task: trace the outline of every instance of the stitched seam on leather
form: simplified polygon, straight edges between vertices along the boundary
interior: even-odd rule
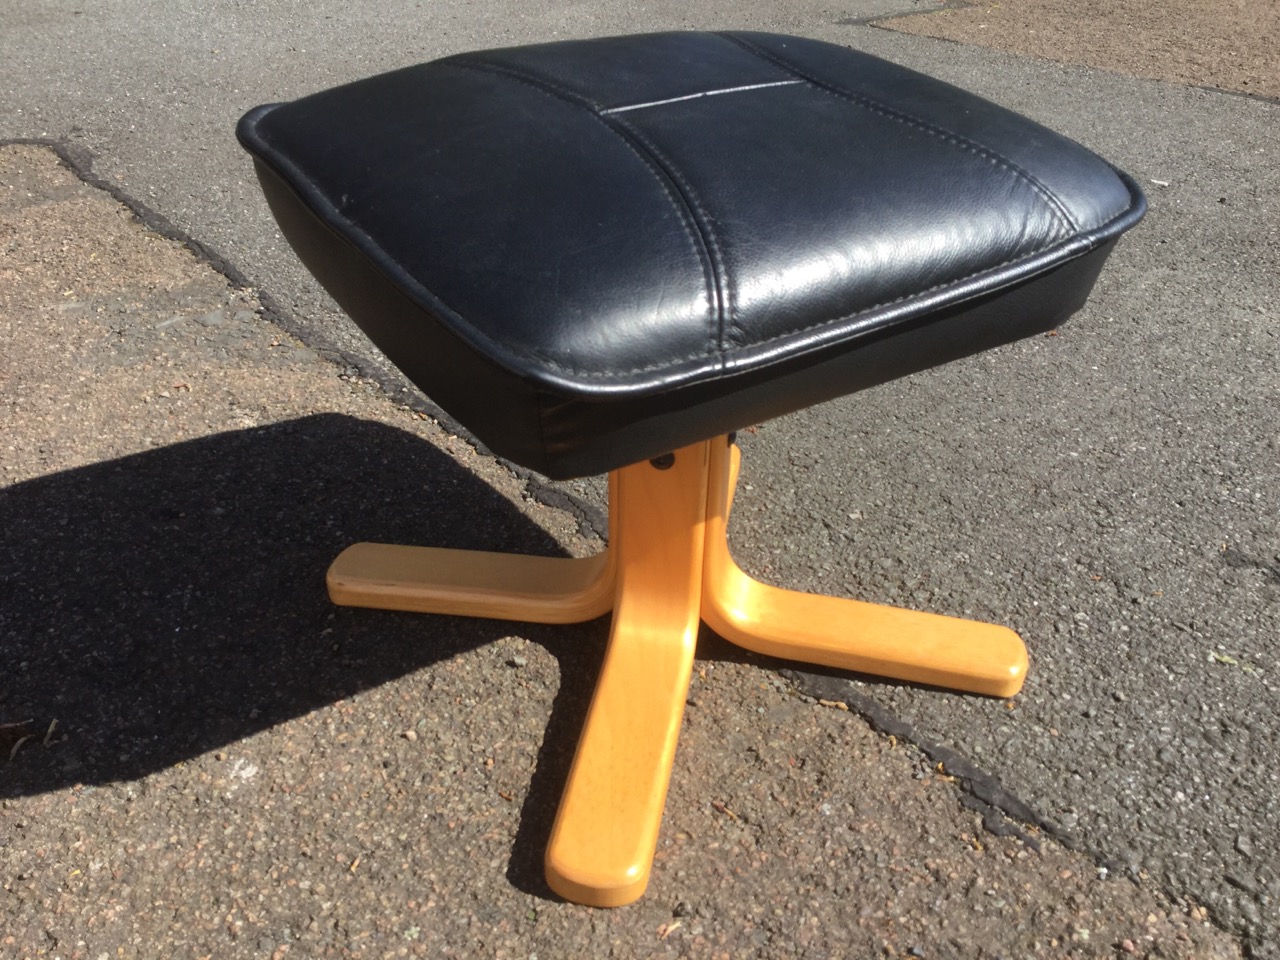
[[[607,122],[621,127],[640,142],[678,185],[685,201],[692,207],[695,221],[708,248],[715,277],[718,312],[715,348],[722,361],[727,348],[725,335],[726,319],[732,317],[732,308],[729,302],[727,271],[722,250],[711,227],[711,219],[688,180],[651,140],[625,121],[611,116]],[[741,341],[741,329],[731,318],[728,324],[739,336],[735,338],[735,342]]]
[[[823,90],[906,125],[915,127],[938,138],[990,159],[1030,186],[1046,205],[1057,223],[1059,230],[1065,229],[1068,233],[1080,233],[1081,229],[1059,198],[1034,175],[995,150],[960,134],[913,116],[865,95],[853,93],[833,83],[810,74],[789,61],[742,38],[722,33],[717,35],[756,56]]]
[[[722,354],[723,302],[720,278],[712,251],[713,243],[692,209],[697,202],[681,192],[681,179],[666,162],[656,154],[653,148],[629,126],[601,114],[601,105],[561,87],[553,81],[501,64],[497,64],[471,57],[453,57],[442,64],[494,74],[528,86],[585,110],[590,116],[612,133],[650,170],[668,198],[697,255],[702,269],[707,297],[707,312],[715,327],[708,330],[708,353]],[[542,360],[560,369],[577,373],[575,369],[544,356]],[[631,137],[623,134],[619,126],[644,144],[646,150],[639,149]],[[664,363],[640,368],[629,372],[660,368]],[[610,375],[610,371],[594,373],[600,377]]]
[[[1029,252],[954,280],[945,282],[858,310],[840,317],[821,320],[805,326],[752,342],[749,346],[755,348],[804,334],[820,327],[844,324],[857,318],[909,300],[918,298],[966,283],[987,273],[993,273],[1036,257],[1051,249],[1055,245],[1052,241]],[[671,367],[676,364],[705,358],[698,353],[674,358],[660,363],[621,370],[597,371],[582,371],[559,364],[548,358],[547,363],[581,378],[601,378],[649,372]],[[1074,245],[1080,238],[1070,238],[1060,245],[1065,248]]]

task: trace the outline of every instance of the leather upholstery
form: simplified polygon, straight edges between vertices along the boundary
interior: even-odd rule
[[[1146,202],[1132,181],[1078,145],[981,98],[871,56],[811,40],[755,33],[674,33],[558,43],[462,55],[389,73],[247,114],[238,129],[284,232],[311,270],[395,364],[495,452],[555,477],[600,472],[1056,325],[1081,305],[1114,239],[1140,219]]]

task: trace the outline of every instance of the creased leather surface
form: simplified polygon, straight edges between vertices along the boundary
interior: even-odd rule
[[[672,424],[672,447],[714,426],[697,418],[698,401],[672,412],[672,395],[696,395],[715,405],[801,357],[819,365],[963,304],[1041,277],[1105,244],[1141,217],[1144,200],[1130,181],[1078,145],[985,100],[879,59],[816,41],[772,35],[676,33],[570,42],[467,54],[390,73],[248,114],[238,132],[272,184],[273,207],[300,202],[311,216],[289,215],[299,230],[328,229],[342,241],[307,263],[326,286],[359,257],[418,308],[392,332],[372,299],[349,295],[343,305],[402,368],[497,451],[552,474],[638,459]],[[524,398],[540,397],[534,416],[554,443],[509,437],[493,404],[439,397],[430,363],[412,355],[415,325],[455,363],[484,365],[486,378]],[[608,436],[613,416],[619,425],[658,417],[643,444]],[[1006,331],[1009,340],[1040,327],[1058,309],[1049,306]],[[779,391],[770,416],[802,405]],[[562,415],[583,403],[605,420]],[[1086,289],[1062,292],[1064,302],[1082,300]]]

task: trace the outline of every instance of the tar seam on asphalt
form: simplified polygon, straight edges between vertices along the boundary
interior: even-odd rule
[[[89,151],[62,141],[43,138],[0,138],[0,147],[14,145],[40,146],[52,150],[63,164],[84,182],[105,192],[128,208],[140,224],[163,237],[181,244],[238,288],[252,290],[262,307],[260,315],[311,348],[322,358],[336,365],[347,375],[373,381],[388,398],[417,413],[426,415],[471,446],[477,453],[501,463],[524,484],[529,498],[543,505],[562,510],[574,517],[583,536],[607,540],[608,517],[596,507],[548,483],[533,472],[496,456],[468,430],[418,390],[404,378],[363,356],[339,347],[316,335],[314,328],[299,322],[267,291],[257,286],[238,268],[215,250],[191,236],[168,219],[93,170],[93,158]]]

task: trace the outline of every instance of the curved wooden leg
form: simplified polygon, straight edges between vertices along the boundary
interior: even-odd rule
[[[730,642],[770,655],[996,696],[1010,696],[1021,687],[1027,665],[1026,649],[1016,634],[1004,627],[772,587],[749,578],[729,555],[725,532],[738,469],[738,450],[723,437],[677,451],[671,464],[641,463],[610,475],[610,548],[596,558],[562,559],[359,543],[336,558],[327,577],[331,596],[338,604],[557,623],[590,619],[614,609],[608,649],[546,852],[546,877],[552,889],[569,900],[593,906],[619,907],[640,897],[648,883],[690,677],[700,618]]]
[[[357,543],[344,550],[331,564],[326,580],[331,600],[336,604],[405,611],[553,623],[581,622],[601,616],[613,607],[615,588],[615,558],[611,549],[588,558],[558,558],[375,543]]]
[[[701,443],[676,452],[673,466],[662,470],[646,462],[617,471],[618,490],[610,512],[618,517],[612,548],[618,557],[617,594],[608,649],[547,849],[546,878],[553,890],[567,899],[592,906],[617,907],[638,899],[647,886],[692,668],[700,612],[708,444]]]
[[[730,642],[768,655],[993,696],[1012,696],[1022,687],[1028,664],[1025,645],[1015,632],[1001,626],[851,600],[780,589],[753,580],[739,568],[730,555],[725,534],[738,468],[739,449],[723,441],[712,442],[701,616],[711,628]]]

